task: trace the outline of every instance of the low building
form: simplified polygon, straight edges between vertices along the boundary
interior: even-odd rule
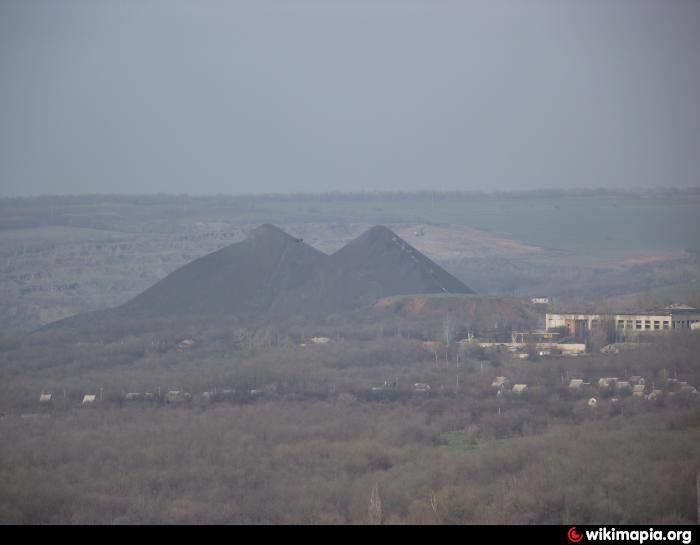
[[[689,384],[686,382],[680,382],[680,392],[689,394],[696,395],[698,394],[698,390],[693,386]]]
[[[531,304],[549,304],[550,301],[548,297],[532,297],[531,300]]]
[[[642,333],[659,332],[674,330],[688,330],[692,328],[693,324],[700,323],[700,310],[684,305],[671,305],[671,306],[656,310],[644,312],[628,313],[545,313],[545,326],[547,331],[562,328],[566,330],[569,335],[579,339],[585,338],[593,330],[606,324],[622,335],[634,335]]]
[[[177,350],[179,351],[183,351],[188,350],[192,348],[196,345],[195,341],[191,339],[184,339],[184,340],[180,342],[177,346]]]
[[[524,393],[527,389],[528,388],[526,384],[515,384],[512,389],[512,392],[516,394],[520,394]]]
[[[540,343],[535,343],[535,347],[541,356],[543,352],[551,354],[554,352],[559,352],[563,355],[576,355],[585,353],[587,346],[583,343],[565,343],[544,342]],[[481,342],[477,343],[481,348],[498,350],[503,349],[507,350],[511,352],[515,352],[527,350],[531,343],[485,342]]]
[[[40,395],[39,402],[42,403],[47,404],[45,403],[50,403],[52,399],[52,394],[42,392]]]
[[[598,388],[601,389],[609,389],[614,387],[616,382],[618,381],[618,377],[603,377],[605,378],[600,378],[598,382]]]
[[[436,341],[422,341],[421,343],[421,347],[425,350],[432,353],[433,352],[437,351],[440,347],[440,343]]]
[[[496,376],[494,380],[491,385],[491,387],[500,389],[504,387],[506,385],[507,379],[505,376]]]
[[[626,352],[646,349],[652,346],[652,343],[648,342],[629,342],[623,341],[610,344],[603,347],[599,352],[606,354],[619,354],[623,352]]]
[[[168,391],[165,395],[165,401],[168,403],[183,403],[187,401],[191,400],[191,394],[187,392],[181,391]]]
[[[83,399],[82,404],[86,405],[90,404],[94,404],[96,400],[96,395],[94,394],[86,394]]]
[[[663,396],[663,394],[662,390],[658,389],[653,389],[650,393],[645,396],[645,399],[652,401],[659,399]]]
[[[629,381],[617,381],[614,386],[616,392],[619,393],[628,393],[632,391],[632,387]]]
[[[511,341],[514,343],[528,343],[551,342],[555,341],[560,334],[556,332],[544,330],[534,330],[532,331],[513,331],[511,334]]]

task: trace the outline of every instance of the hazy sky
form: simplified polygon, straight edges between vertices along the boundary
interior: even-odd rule
[[[330,2],[138,1],[0,0],[0,194],[4,196],[54,193],[229,193],[444,189],[487,190],[542,187],[700,186],[700,0],[598,1],[366,1]]]

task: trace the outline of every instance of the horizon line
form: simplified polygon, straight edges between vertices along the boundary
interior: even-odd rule
[[[310,198],[342,199],[390,197],[394,198],[477,197],[487,198],[541,196],[618,196],[651,195],[670,195],[674,194],[687,195],[700,195],[700,186],[672,187],[658,187],[615,188],[595,187],[560,188],[554,187],[484,191],[480,190],[379,190],[296,192],[232,193],[192,193],[188,192],[174,193],[159,192],[145,193],[51,193],[16,196],[0,196],[0,201],[37,200],[45,199],[102,198],[118,199],[131,198],[181,198],[198,199],[215,198],[238,199],[283,200]]]

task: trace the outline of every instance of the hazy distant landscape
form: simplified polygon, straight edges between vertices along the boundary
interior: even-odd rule
[[[18,522],[93,522],[372,523],[367,501],[377,485],[383,523],[512,523],[693,522],[695,510],[694,477],[700,455],[700,412],[696,394],[674,394],[674,380],[700,386],[699,336],[690,332],[653,338],[643,351],[601,354],[605,340],[590,339],[587,354],[575,358],[531,352],[525,360],[457,341],[543,328],[543,309],[530,303],[530,296],[553,297],[550,308],[645,308],[679,302],[699,304],[696,214],[700,205],[696,191],[681,194],[330,195],[205,198],[184,196],[52,197],[2,200],[3,334],[0,343],[2,429],[6,444],[0,452],[0,519]],[[279,236],[258,226],[269,221],[324,253],[331,255],[382,218],[403,239],[476,290],[477,295],[409,295],[322,316],[301,312],[275,316],[213,315],[93,314],[62,327],[31,334],[31,330],[67,316],[121,305],[186,263],[252,236],[271,243]],[[596,386],[599,376],[634,377],[667,394],[654,401],[622,396]],[[178,284],[132,308],[152,309],[193,289],[182,275]],[[492,385],[498,375],[528,386],[526,394],[500,394]],[[573,378],[592,384],[582,392],[568,388]],[[51,403],[39,403],[41,392],[51,393]],[[83,404],[85,394],[96,395],[94,405]],[[168,398],[165,392],[182,392],[187,398]],[[592,396],[600,401],[594,409],[587,405]],[[208,282],[195,289],[218,289]]]
[[[487,525],[494,539],[545,542],[556,533],[563,542],[594,541],[583,525],[673,529],[674,542],[691,543],[700,515],[700,6],[698,0],[536,0],[374,0],[186,0],[148,1],[20,0],[0,3],[0,524],[338,524]]]
[[[479,293],[553,296],[566,299],[607,299],[615,296],[624,308],[681,298],[697,302],[699,270],[697,228],[700,215],[700,195],[693,191],[678,192],[575,195],[567,192],[543,196],[536,193],[492,195],[393,194],[238,197],[141,196],[52,197],[3,200],[0,236],[2,299],[0,303],[0,325],[28,330],[72,314],[110,307],[126,301],[185,263],[240,239],[262,223],[273,223],[324,252],[332,252],[374,224],[386,224]]]

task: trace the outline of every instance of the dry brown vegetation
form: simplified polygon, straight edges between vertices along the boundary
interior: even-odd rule
[[[691,334],[662,338],[647,352],[524,361],[472,351],[460,354],[450,345],[437,363],[420,341],[439,338],[446,320],[383,312],[333,317],[314,323],[300,320],[252,325],[224,319],[156,323],[145,333],[143,324],[132,324],[133,330],[64,331],[0,338],[1,371],[0,520],[7,522],[92,522],[369,523],[368,501],[376,483],[384,523],[554,523],[693,522],[695,514],[694,476],[700,465],[700,409],[696,395],[666,396],[655,402],[627,397],[615,403],[607,393],[594,411],[566,388],[569,378],[642,375],[661,390],[671,376],[700,385],[697,357],[700,341]],[[125,401],[124,392],[157,392],[159,388],[192,391],[193,399],[184,405]],[[497,397],[490,385],[496,374],[531,385],[526,395]],[[199,393],[216,388],[237,390],[231,399],[205,403]],[[92,407],[81,407],[82,394],[103,390],[103,400]],[[316,334],[333,338],[328,345],[298,346]],[[55,395],[51,407],[39,406],[38,395],[43,389]],[[429,394],[412,391],[416,381],[432,385]],[[387,380],[398,382],[397,386],[373,392]],[[196,341],[190,348],[177,348],[186,337]],[[453,314],[448,321],[458,326],[466,317]],[[251,388],[264,392],[251,397]]]
[[[673,378],[700,387],[700,336],[689,333],[657,338],[649,349],[615,355],[596,353],[574,358],[540,356],[533,349],[526,361],[472,347],[460,351],[454,341],[468,336],[540,327],[542,313],[515,297],[399,297],[386,299],[369,311],[330,315],[315,321],[298,317],[275,321],[228,316],[95,322],[91,314],[79,326],[28,335],[25,331],[67,315],[121,304],[185,263],[237,241],[260,223],[272,222],[324,252],[334,251],[375,223],[388,224],[477,292],[554,296],[555,306],[645,308],[680,300],[698,306],[698,255],[691,229],[669,232],[661,241],[637,228],[655,224],[647,206],[668,199],[672,218],[680,209],[674,195],[640,196],[541,194],[501,196],[421,194],[392,194],[243,197],[98,196],[0,200],[0,501],[0,522],[195,523],[547,523],[693,523],[696,516],[695,474],[700,468],[700,402],[697,395],[673,393]],[[589,388],[578,394],[567,389],[568,380],[641,375],[664,394],[655,402]],[[497,375],[529,386],[525,394],[497,396],[491,385]],[[625,205],[628,233],[610,233],[620,205]],[[574,216],[581,210],[592,238],[581,238]],[[170,389],[193,394],[180,403],[165,400]],[[153,393],[152,399],[126,400],[126,393]],[[98,396],[92,407],[80,404],[87,393]],[[51,392],[51,404],[39,404],[40,392]],[[331,343],[313,345],[313,336],[329,336]],[[595,410],[586,404],[590,394],[599,399]],[[415,391],[415,383],[429,384],[430,391]],[[692,211],[698,195],[686,194]],[[616,255],[629,242],[635,249]],[[594,338],[591,349],[608,341]]]

